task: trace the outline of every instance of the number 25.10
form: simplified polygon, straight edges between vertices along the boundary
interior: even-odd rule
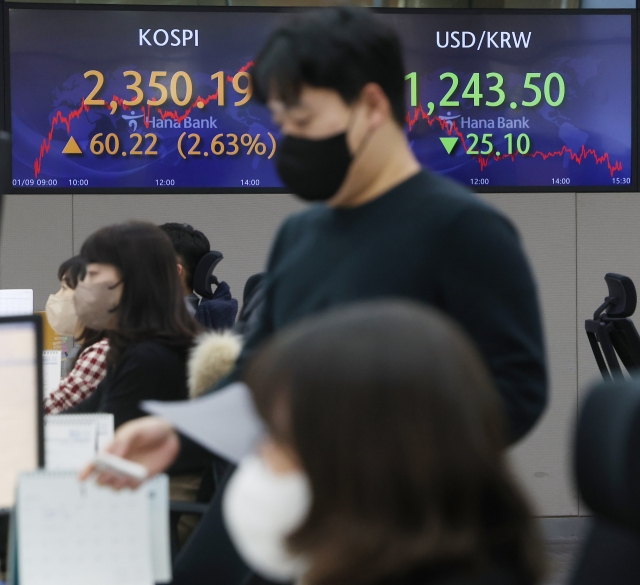
[[[471,155],[489,155],[495,150],[492,142],[493,134],[483,134],[481,142],[486,148],[480,151],[476,148],[480,139],[477,134],[471,133],[466,136],[467,140],[471,140],[472,143],[466,152]],[[522,155],[526,154],[529,152],[531,145],[529,136],[526,134],[520,134],[516,140],[516,144],[517,152]],[[503,137],[507,142],[507,151],[505,154],[510,155],[514,154],[513,146],[514,146],[513,136],[510,132]]]

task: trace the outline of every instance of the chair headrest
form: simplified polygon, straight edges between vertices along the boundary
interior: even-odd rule
[[[243,305],[246,305],[253,295],[256,290],[261,284],[266,276],[266,272],[262,272],[253,275],[248,278],[245,284],[243,295]]]
[[[633,281],[628,277],[620,274],[612,273],[606,273],[605,278],[609,292],[610,304],[606,311],[607,317],[624,318],[630,317],[634,313],[637,303],[637,299],[636,290]]]
[[[213,297],[212,285],[218,285],[218,279],[212,274],[215,268],[223,258],[223,254],[218,251],[210,251],[202,257],[196,268],[193,281],[194,291],[203,298],[208,299]]]
[[[585,502],[595,513],[616,523],[640,530],[640,379],[622,382],[599,384],[588,396],[580,413],[577,426],[574,459],[575,470],[578,488]]]

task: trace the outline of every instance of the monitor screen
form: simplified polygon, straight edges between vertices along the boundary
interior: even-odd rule
[[[34,470],[42,463],[41,430],[42,413],[41,398],[41,363],[42,349],[39,316],[0,318],[0,470],[0,508],[10,507],[14,501],[16,481],[20,472]]]
[[[65,6],[48,8],[8,5],[9,90],[13,147],[13,186],[16,191],[103,192],[266,192],[283,190],[275,166],[281,136],[267,109],[252,96],[251,73],[254,58],[272,31],[293,16],[285,10],[95,8]],[[635,188],[634,13],[441,11],[402,10],[380,15],[400,33],[404,47],[406,74],[406,129],[413,151],[424,166],[474,188],[487,191],[548,191],[631,190]]]

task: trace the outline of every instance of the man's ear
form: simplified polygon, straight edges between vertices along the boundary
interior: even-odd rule
[[[392,110],[390,100],[380,86],[376,83],[370,82],[363,87],[361,94],[361,100],[366,105],[368,115],[370,122],[374,128],[378,128],[387,120],[392,116]]]
[[[177,267],[179,276],[182,278],[185,271],[183,264],[177,263]]]

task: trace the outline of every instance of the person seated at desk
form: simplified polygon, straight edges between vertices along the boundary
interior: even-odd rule
[[[233,544],[246,563],[266,579],[315,585],[535,585],[542,574],[542,548],[529,507],[511,475],[505,455],[507,425],[491,375],[469,337],[453,321],[437,311],[408,301],[371,301],[313,316],[277,333],[249,362],[244,377],[267,433],[256,453],[243,458],[223,492],[222,515]],[[159,472],[171,462],[179,447],[178,438],[166,420],[148,418],[144,424],[125,425],[118,431],[109,451],[144,464],[151,474]],[[136,483],[104,472],[97,481],[119,488]],[[195,556],[215,555],[220,542],[201,542]],[[194,580],[190,583],[216,582],[216,573],[207,580]],[[174,570],[174,583],[183,581]]]
[[[210,250],[210,242],[204,233],[187,224],[173,222],[160,225],[160,229],[169,237],[175,250],[177,257],[178,270],[189,314],[194,317],[200,302],[200,297],[194,292],[193,281],[196,269],[200,261]]]
[[[194,290],[194,279],[199,263],[210,250],[210,243],[204,233],[185,223],[166,223],[159,226],[161,230],[165,232],[171,241],[176,252],[178,270],[185,296],[188,311],[199,323],[209,329],[219,331],[231,329],[234,325],[239,303],[232,297],[229,285],[223,281],[219,281],[211,299],[201,299]]]
[[[109,345],[107,356],[107,375],[90,397],[64,412],[69,413],[108,412],[114,415],[116,428],[128,421],[145,415],[138,405],[143,399],[179,400],[188,398],[186,379],[186,359],[200,326],[187,314],[175,260],[175,252],[168,237],[156,225],[140,222],[131,222],[103,228],[92,235],[82,245],[81,255],[86,263],[86,275],[76,288],[74,296],[76,310],[81,321],[94,329],[105,330]]]
[[[74,291],[84,271],[84,262],[80,256],[75,256],[62,263],[57,271],[61,286],[57,293],[49,296],[46,305],[47,321],[58,335],[74,337],[81,344],[75,356],[67,358],[72,362],[70,370],[61,380],[57,388],[45,399],[44,406],[45,414],[56,414],[88,398],[95,390],[106,374],[106,355],[109,347],[104,331],[98,331],[85,327],[78,318],[73,301]]]

